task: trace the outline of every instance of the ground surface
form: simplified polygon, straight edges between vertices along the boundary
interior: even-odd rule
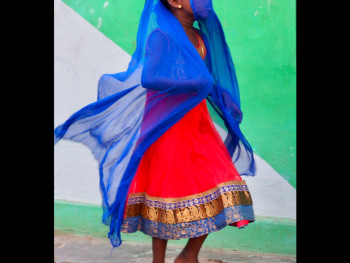
[[[151,244],[131,242],[124,241],[120,247],[114,249],[111,258],[109,258],[111,247],[108,239],[86,236],[84,237],[61,233],[55,231],[54,244],[54,263],[76,263],[80,262],[89,263],[124,263],[128,262],[133,263],[152,263],[152,255]],[[199,262],[204,263],[288,263],[296,262],[296,258],[291,256],[286,256],[263,254],[248,252],[203,248],[200,250],[199,258]],[[172,263],[177,255],[181,252],[182,247],[168,245],[166,255],[166,263]]]

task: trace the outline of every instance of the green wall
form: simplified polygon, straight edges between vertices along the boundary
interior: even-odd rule
[[[244,116],[241,128],[257,154],[265,160],[287,180],[291,185],[296,186],[296,33],[295,0],[219,0],[214,7],[222,23],[235,65],[241,93],[242,109]]]
[[[221,21],[225,34],[235,65],[240,88],[243,114],[242,130],[251,144],[255,152],[267,162],[292,185],[296,188],[296,19],[295,0],[213,0],[214,8]],[[132,56],[136,46],[136,35],[140,16],[145,0],[129,1],[113,0],[108,2],[104,0],[62,0],[94,26]],[[214,121],[224,128],[223,123],[208,103],[209,110]]]
[[[291,219],[264,217],[257,216],[256,221],[243,229],[227,226],[222,230],[210,233],[203,245],[203,247],[245,251],[251,251],[263,253],[269,253],[285,255],[296,255],[296,221]],[[101,223],[102,213],[101,205],[91,205],[55,200],[54,205],[55,214],[54,221],[55,231],[84,236],[86,235],[107,238],[109,230],[109,227]],[[121,233],[122,241],[128,241],[150,243],[152,238],[139,231],[132,233]],[[182,246],[186,244],[187,238],[180,240],[169,240],[169,244]]]

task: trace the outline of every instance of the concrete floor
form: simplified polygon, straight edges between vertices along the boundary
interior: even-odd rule
[[[111,258],[109,258],[110,252],[112,247],[108,239],[86,236],[84,237],[61,233],[55,231],[54,242],[54,263],[76,263],[80,262],[89,263],[117,263],[121,262],[140,263],[152,263],[152,253],[151,244],[124,241],[120,247],[114,249]],[[199,263],[244,263],[289,263],[296,262],[296,258],[291,256],[285,256],[247,252],[203,248],[200,250],[199,259]],[[165,263],[173,263],[174,259],[180,252],[183,247],[168,245],[166,255]]]

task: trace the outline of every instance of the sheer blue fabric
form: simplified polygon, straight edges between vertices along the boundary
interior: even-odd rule
[[[137,34],[137,46],[126,71],[113,74],[105,74],[99,79],[97,101],[88,105],[75,113],[66,121],[54,130],[55,144],[62,138],[82,143],[88,147],[98,162],[99,168],[103,215],[102,222],[110,227],[108,235],[113,247],[121,246],[120,233],[128,190],[143,154],[150,145],[190,110],[206,98],[222,118],[228,130],[228,135],[224,142],[240,174],[253,176],[256,172],[252,149],[239,128],[242,118],[239,90],[234,66],[221,24],[213,8],[211,0],[190,0],[199,27],[199,31],[207,48],[207,59],[203,60],[187,36],[179,21],[163,4],[160,0],[147,0],[141,16]]]

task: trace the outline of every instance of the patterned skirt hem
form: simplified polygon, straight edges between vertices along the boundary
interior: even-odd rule
[[[168,240],[177,240],[197,237],[213,232],[218,231],[228,225],[233,226],[237,226],[237,223],[241,221],[245,221],[250,223],[255,221],[253,209],[252,205],[234,205],[225,208],[218,214],[212,217],[194,221],[175,224],[167,224],[147,219],[141,216],[131,217],[126,217],[123,222],[121,232],[126,233],[133,233],[137,231],[141,231],[145,234],[150,236]],[[237,228],[242,228],[246,226],[246,224],[244,224]]]

